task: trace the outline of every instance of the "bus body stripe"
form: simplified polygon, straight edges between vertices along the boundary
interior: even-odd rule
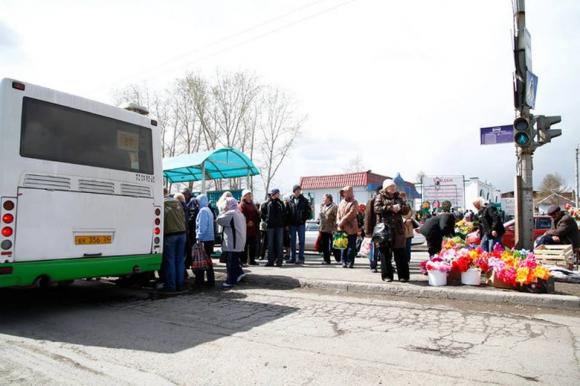
[[[160,269],[162,254],[148,254],[146,255],[110,256],[106,257],[51,260],[24,262],[20,262],[0,264],[0,267],[13,267],[12,273],[7,275],[0,275],[0,287],[23,286],[29,286],[33,284],[35,279],[43,275],[48,276],[50,280],[54,282],[95,277],[109,277],[121,276],[133,273],[134,266],[138,266],[141,272],[154,271]]]

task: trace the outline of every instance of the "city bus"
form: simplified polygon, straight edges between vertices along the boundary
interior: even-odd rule
[[[0,287],[29,286],[44,286],[54,283],[69,283],[74,279],[101,277],[124,277],[159,269],[162,251],[163,222],[162,161],[157,122],[144,115],[54,90],[10,79],[1,79],[0,87]]]

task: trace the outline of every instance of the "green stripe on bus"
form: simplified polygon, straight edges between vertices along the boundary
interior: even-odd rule
[[[135,255],[89,258],[65,259],[37,261],[9,263],[0,264],[0,268],[12,267],[12,274],[0,274],[0,287],[25,286],[31,286],[37,278],[44,275],[54,282],[95,277],[109,277],[122,276],[133,273],[135,267],[139,267],[140,272],[159,270],[162,258],[162,254],[149,254],[145,255]]]

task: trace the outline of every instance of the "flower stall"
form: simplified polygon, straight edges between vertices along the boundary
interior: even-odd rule
[[[531,251],[505,249],[499,244],[489,253],[478,247],[466,245],[460,237],[444,239],[442,252],[421,263],[422,272],[429,276],[429,284],[438,286],[451,284],[476,285],[489,284],[499,288],[515,289],[528,292],[553,292],[553,283],[550,279],[550,271],[538,261]]]

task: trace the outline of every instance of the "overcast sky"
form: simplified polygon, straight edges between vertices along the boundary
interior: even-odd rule
[[[478,176],[505,191],[514,189],[515,160],[513,144],[479,146],[479,128],[512,123],[514,117],[512,87],[513,59],[511,33],[513,22],[511,0],[416,0],[412,1],[362,0],[319,0],[105,1],[46,1],[0,0],[0,77],[11,77],[109,103],[113,102],[112,91],[127,84],[146,81],[151,87],[163,87],[189,70],[211,76],[217,70],[253,72],[263,83],[283,88],[297,99],[301,111],[309,116],[301,138],[275,184],[286,190],[302,175],[320,175],[341,172],[347,161],[359,155],[368,169],[393,176],[399,171],[405,179],[413,181],[420,169],[427,174]],[[534,177],[536,187],[546,173],[559,172],[571,188],[574,184],[574,148],[580,141],[580,0],[527,0],[527,26],[532,35],[533,71],[540,78],[535,113],[562,116],[562,136],[536,151]]]

